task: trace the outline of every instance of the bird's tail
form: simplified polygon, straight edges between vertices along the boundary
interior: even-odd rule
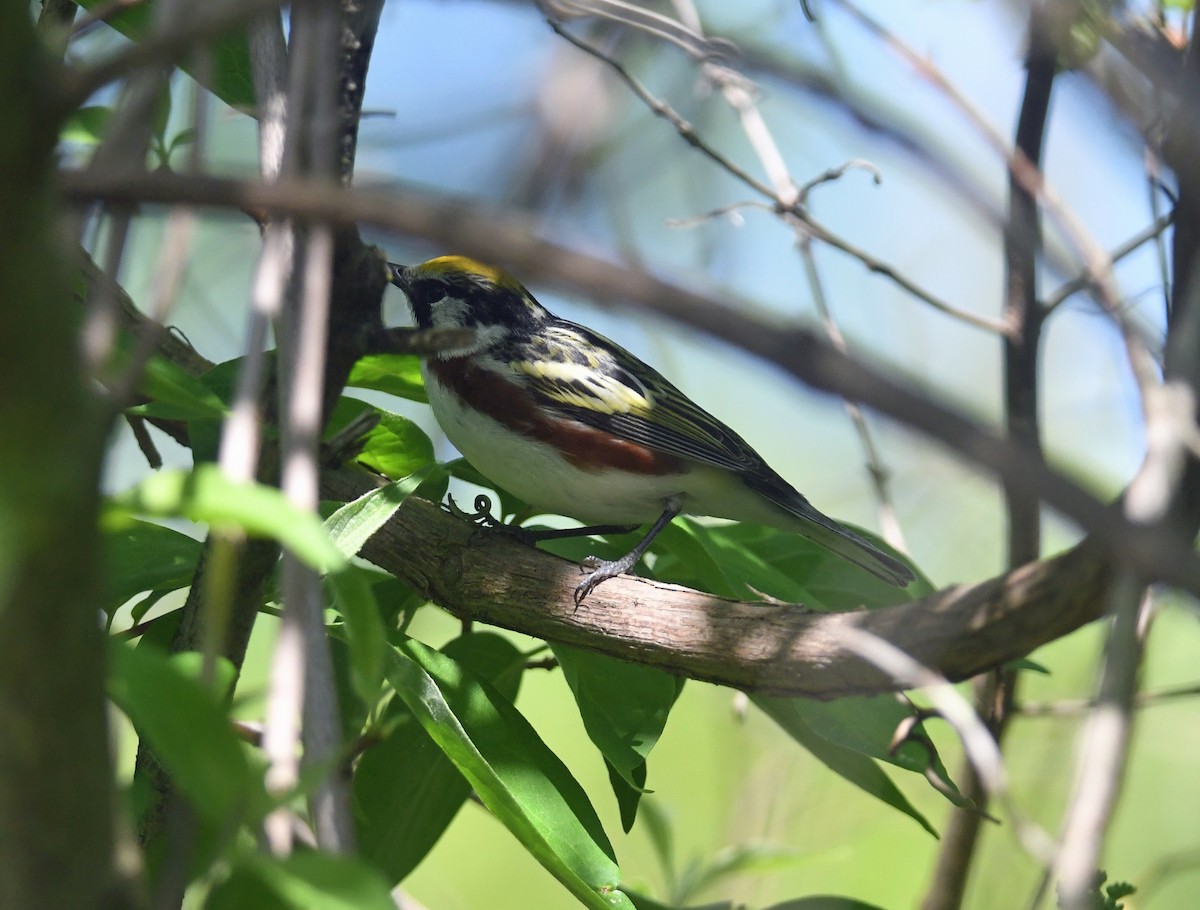
[[[803,500],[803,505],[790,510],[801,520],[801,526],[796,529],[801,535],[876,576],[882,580],[899,587],[905,587],[915,579],[914,573],[900,561],[884,552],[865,538],[827,516]]]

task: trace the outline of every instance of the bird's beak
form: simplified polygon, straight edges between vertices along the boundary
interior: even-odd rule
[[[389,282],[399,288],[407,294],[410,287],[408,276],[410,269],[402,264],[388,262],[387,265],[388,278]]]

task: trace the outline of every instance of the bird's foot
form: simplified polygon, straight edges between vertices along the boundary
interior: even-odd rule
[[[605,581],[625,573],[632,569],[641,555],[632,553],[616,560],[606,561],[594,556],[590,556],[584,559],[581,565],[582,570],[590,570],[576,588],[574,594],[574,603],[577,608],[588,595],[598,586]]]
[[[452,496],[448,496],[446,507],[449,512],[456,517],[472,523],[480,531],[499,532],[531,547],[537,541],[526,530],[518,525],[503,522],[492,515],[492,500],[487,496],[479,493],[473,501],[474,511],[469,512],[460,507]]]

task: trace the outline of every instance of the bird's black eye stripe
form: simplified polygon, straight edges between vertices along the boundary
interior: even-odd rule
[[[446,283],[440,280],[423,279],[412,283],[409,290],[410,297],[427,304],[431,304],[447,296],[448,290]]]

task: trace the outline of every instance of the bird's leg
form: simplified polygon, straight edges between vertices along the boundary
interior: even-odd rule
[[[664,510],[645,535],[629,553],[617,560],[605,561],[593,556],[586,558],[583,563],[584,568],[591,570],[575,589],[574,600],[577,607],[600,583],[628,571],[634,567],[657,536],[681,511],[681,504],[675,497],[666,501]]]
[[[474,500],[475,512],[467,512],[458,505],[452,496],[447,497],[447,510],[454,516],[486,529],[503,529],[508,527],[491,515],[492,502],[490,498],[480,493]]]
[[[467,512],[458,505],[451,496],[447,497],[447,509],[454,516],[477,525],[481,528],[497,531],[508,535],[530,546],[542,541],[596,535],[626,533],[637,528],[637,524],[627,525],[614,524],[594,525],[573,528],[532,530],[497,520],[491,513],[492,503],[489,497],[481,494],[474,499],[475,512]]]
[[[639,525],[594,525],[572,528],[534,530],[523,528],[518,529],[522,532],[522,537],[531,543],[547,540],[553,540],[585,536],[626,533],[636,529]]]

